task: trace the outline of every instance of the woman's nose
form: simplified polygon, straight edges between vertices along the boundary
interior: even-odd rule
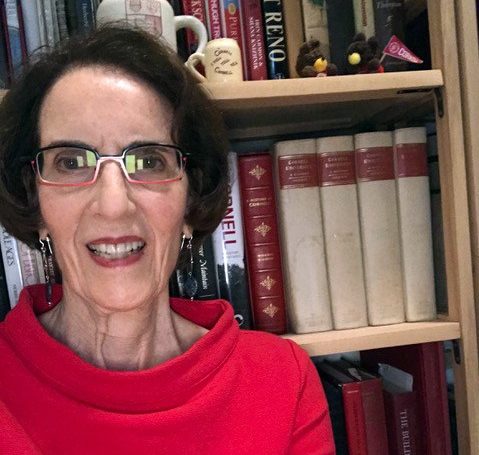
[[[106,161],[101,163],[97,180],[94,186],[95,195],[97,204],[97,211],[99,215],[113,219],[129,214],[134,208],[134,204],[131,198],[131,188],[125,176],[119,163],[112,161]]]

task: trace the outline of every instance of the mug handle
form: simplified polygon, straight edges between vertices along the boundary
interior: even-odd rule
[[[182,28],[191,28],[198,38],[198,44],[196,52],[203,53],[207,43],[207,33],[206,29],[204,25],[200,20],[193,16],[185,15],[181,15],[179,16],[175,16],[174,20],[175,26],[175,30],[177,31]]]
[[[202,74],[197,71],[195,67],[198,63],[202,63],[203,64],[205,56],[202,52],[196,52],[190,55],[190,56],[185,63],[186,67],[191,71],[194,77],[201,82],[206,82],[207,80]]]

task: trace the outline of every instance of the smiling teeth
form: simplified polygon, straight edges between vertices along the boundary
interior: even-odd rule
[[[119,259],[124,258],[140,250],[144,247],[145,243],[143,242],[126,242],[128,243],[110,244],[89,244],[88,248],[97,255],[105,257],[111,259]]]

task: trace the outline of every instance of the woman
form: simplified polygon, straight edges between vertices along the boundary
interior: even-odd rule
[[[107,27],[83,41],[72,42],[40,59],[5,97],[0,109],[0,221],[12,235],[32,245],[41,245],[48,271],[50,245],[62,276],[62,286],[40,285],[24,289],[17,305],[0,326],[0,430],[0,453],[89,454],[227,454],[334,453],[327,405],[315,370],[306,354],[293,343],[261,332],[239,331],[229,304],[223,301],[194,302],[168,298],[168,280],[178,260],[178,254],[217,226],[225,210],[227,193],[226,147],[217,113],[179,61],[151,37],[139,31]]]

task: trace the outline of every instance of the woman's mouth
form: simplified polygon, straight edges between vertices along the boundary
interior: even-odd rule
[[[138,241],[133,242],[115,243],[116,244],[108,243],[102,243],[88,244],[87,246],[90,251],[97,256],[112,260],[123,259],[129,256],[138,252],[144,248],[146,242]]]

